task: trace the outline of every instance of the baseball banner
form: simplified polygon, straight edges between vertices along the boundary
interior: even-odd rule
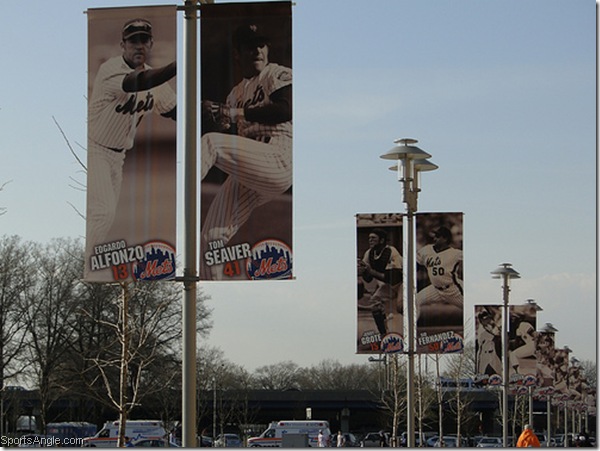
[[[201,9],[201,139],[200,280],[256,280],[293,278],[292,227],[292,136],[292,39],[291,2],[256,2],[258,3],[202,4]]]
[[[464,304],[463,283],[463,213],[423,213],[416,215],[416,293],[415,301],[417,327],[416,336],[418,353],[445,353],[462,352],[464,337],[463,308]]]
[[[395,353],[404,351],[403,339],[404,335],[403,298],[403,276],[402,245],[403,241],[402,214],[393,213],[389,214],[356,214],[357,273],[357,354],[382,353]]]
[[[537,337],[536,327],[537,313],[535,305],[524,304],[526,305],[519,305],[509,306],[509,341],[508,345],[509,351],[509,382],[515,384],[526,386],[532,386],[536,385],[537,377]]]
[[[475,319],[475,358],[476,362],[475,381],[483,385],[500,385],[502,381],[502,307],[498,305],[476,305],[474,317]]]
[[[162,280],[175,278],[176,210],[176,12],[176,6],[88,9],[88,117],[86,246],[84,280],[91,282],[120,282],[128,280]]]
[[[535,392],[536,395],[547,395],[552,394],[555,390],[555,383],[556,377],[555,368],[558,355],[555,349],[554,333],[539,331],[536,335],[536,349],[537,371],[537,386]]]

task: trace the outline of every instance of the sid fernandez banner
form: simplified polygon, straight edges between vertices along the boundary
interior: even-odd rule
[[[445,353],[462,352],[464,337],[463,308],[464,304],[463,281],[463,213],[424,213],[416,215],[416,265],[417,269],[415,302],[417,327],[417,353]]]
[[[175,278],[176,208],[176,6],[158,7],[88,9],[88,116],[86,250],[84,279],[91,282],[110,282],[132,280],[157,280]]]
[[[200,280],[244,280],[289,279],[293,278],[292,227],[292,174],[292,34],[291,2],[256,2],[258,3],[203,4],[201,8],[201,149]]]
[[[403,306],[403,246],[402,214],[393,213],[391,214],[356,214],[357,281],[357,354],[382,353],[396,353],[404,351]]]

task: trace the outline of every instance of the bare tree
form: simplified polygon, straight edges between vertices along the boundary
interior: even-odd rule
[[[306,389],[356,390],[361,389],[376,391],[378,388],[377,376],[373,368],[366,364],[361,365],[357,364],[343,365],[337,361],[333,360],[323,360],[318,364],[299,371],[298,381],[301,388]]]
[[[45,246],[35,246],[32,252],[34,264],[29,275],[29,283],[23,291],[20,302],[22,307],[20,323],[27,336],[23,343],[31,365],[31,375],[39,389],[40,403],[40,413],[43,430],[46,423],[46,412],[53,402],[69,388],[62,379],[59,374],[73,331],[69,324],[70,319],[75,313],[77,309],[75,290],[82,267],[80,245],[76,240],[58,239]]]
[[[406,366],[402,363],[398,354],[390,354],[386,355],[387,361],[387,369],[389,372],[388,386],[381,393],[381,402],[389,416],[390,423],[392,434],[390,446],[396,446],[396,440],[398,435],[401,418],[406,416],[407,403],[406,402]]]
[[[270,390],[284,390],[288,389],[299,388],[299,375],[300,369],[298,365],[291,361],[287,361],[276,364],[263,366],[256,369],[255,376],[259,388]]]
[[[30,253],[31,244],[22,242],[18,236],[4,236],[0,241],[0,405],[3,409],[0,413],[0,435],[4,435],[5,418],[4,403],[7,399],[5,387],[6,380],[16,380],[27,367],[27,360],[23,358],[23,343],[26,336],[19,320],[21,315],[20,306],[20,296],[29,283],[29,278],[33,265]]]
[[[0,216],[4,215],[7,212],[7,208],[5,207],[0,207]],[[0,185],[0,191],[3,191],[5,187],[10,181],[6,182],[5,182],[1,184]]]

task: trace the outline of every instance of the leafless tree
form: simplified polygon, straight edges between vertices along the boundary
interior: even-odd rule
[[[7,208],[5,207],[0,207],[0,216],[4,215],[7,211]],[[0,184],[0,191],[3,191],[7,184],[11,182],[9,181],[7,182],[3,182],[5,183]]]
[[[258,367],[254,373],[258,388],[270,390],[284,390],[288,389],[299,388],[299,377],[300,369],[298,365],[291,361],[287,361],[276,364]]]
[[[20,298],[21,314],[19,321],[22,330],[26,332],[26,338],[23,343],[30,365],[30,373],[39,390],[42,428],[45,428],[47,411],[51,404],[69,388],[59,376],[59,370],[63,364],[69,341],[74,332],[68,323],[77,310],[76,287],[82,269],[81,248],[76,240],[58,239],[45,246],[35,245],[31,252],[33,264],[29,273],[29,282],[23,291]]]

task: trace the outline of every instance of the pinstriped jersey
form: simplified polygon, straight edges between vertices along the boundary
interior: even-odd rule
[[[109,59],[101,65],[95,79],[88,113],[89,129],[89,138],[95,142],[105,147],[117,149],[130,149],[133,145],[137,127],[145,114],[155,111],[162,114],[171,111],[176,105],[176,95],[167,82],[149,90],[129,93],[123,90],[122,85],[124,77],[134,71],[125,61],[121,55]],[[144,69],[150,69],[148,65],[144,65]]]
[[[458,277],[457,270],[458,266],[463,260],[463,251],[455,248],[448,248],[439,252],[435,250],[433,245],[430,244],[423,247],[418,250],[416,259],[418,264],[426,266],[431,284],[437,287],[443,287],[453,285],[460,285],[460,281]]]
[[[289,68],[273,63],[269,63],[259,74],[249,79],[244,79],[234,87],[228,96],[226,101],[227,105],[233,108],[238,108],[263,106],[271,103],[270,97],[272,93],[284,87],[292,84],[292,72]],[[264,142],[266,138],[288,138],[292,141],[292,122],[288,121],[283,123],[273,124],[265,124],[248,121],[244,119],[238,121],[238,135]]]

